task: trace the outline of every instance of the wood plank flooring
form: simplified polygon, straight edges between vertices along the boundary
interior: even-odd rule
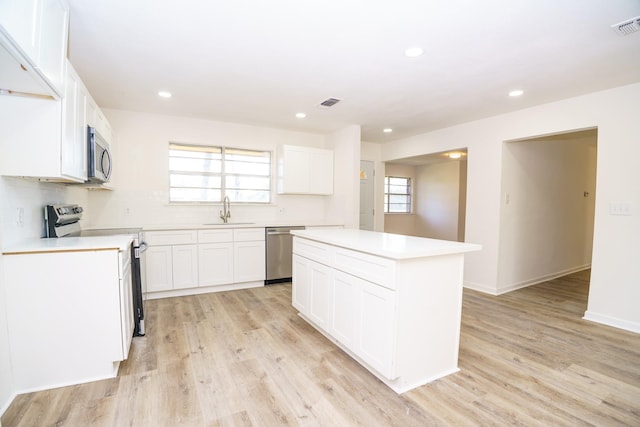
[[[147,337],[134,339],[129,360],[121,365],[118,378],[18,396],[2,418],[2,427],[27,426],[436,426],[440,425],[613,426],[640,426],[640,335],[581,320],[587,302],[589,270],[496,297],[465,289],[459,364],[462,371],[398,396],[303,321],[291,306],[291,287],[287,284],[239,291],[147,301]]]

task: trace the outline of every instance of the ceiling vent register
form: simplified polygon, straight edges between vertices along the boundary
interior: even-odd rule
[[[320,103],[320,107],[328,108],[333,106],[339,102],[340,102],[340,99],[334,98],[329,98],[324,101]]]
[[[621,22],[617,24],[611,25],[611,27],[614,31],[620,35],[628,35],[640,31],[640,16]]]

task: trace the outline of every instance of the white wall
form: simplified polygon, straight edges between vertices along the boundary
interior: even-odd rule
[[[637,100],[640,95],[640,83],[637,83],[463,124],[384,144],[382,151],[382,161],[444,151],[462,146],[468,147],[466,241],[483,244],[482,251],[471,253],[465,257],[465,286],[497,294],[502,286],[498,278],[500,225],[502,204],[501,185],[502,143],[506,141],[583,129],[598,128],[597,176],[597,192],[592,270],[588,310],[585,315],[588,319],[640,332],[640,262],[640,246],[636,243],[640,232],[640,192],[637,184],[640,180],[640,170],[637,166],[640,150]],[[613,202],[629,202],[632,208],[632,216],[609,215],[609,205]]]
[[[326,141],[323,135],[212,121],[105,109],[105,113],[114,129],[114,191],[91,191],[90,202],[93,213],[92,226],[139,226],[218,223],[221,205],[175,204],[171,205],[168,201],[168,145],[170,141],[199,144],[217,144],[225,146],[273,151],[274,161],[276,148],[280,143],[324,148]],[[330,196],[275,195],[273,203],[267,206],[231,204],[232,221],[267,221],[280,222],[304,220],[323,221],[325,217],[325,207]]]
[[[411,178],[413,194],[412,207],[413,211],[409,214],[401,213],[384,213],[384,232],[389,233],[415,236],[419,236],[416,229],[416,216],[415,212],[416,204],[416,167],[410,165],[387,163],[385,166],[385,176],[407,177]],[[381,193],[384,194],[384,188]]]
[[[503,200],[500,236],[499,279],[500,293],[547,280],[589,267],[591,262],[594,220],[596,173],[596,137],[576,139],[560,136],[554,139],[534,140],[506,143],[504,147],[502,188]]]
[[[326,217],[328,221],[333,222],[343,223],[345,228],[359,228],[359,195],[360,191],[359,176],[361,143],[360,125],[352,125],[326,136],[325,147],[334,150],[334,194],[328,198]]]
[[[460,161],[449,161],[424,165],[416,167],[415,222],[416,236],[456,241],[458,237],[458,229],[460,185]]]

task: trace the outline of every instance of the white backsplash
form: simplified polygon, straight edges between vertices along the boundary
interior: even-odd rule
[[[41,182],[28,179],[5,177],[0,177],[0,223],[2,230],[2,247],[7,247],[29,239],[44,237],[45,233],[44,224],[44,206],[48,204],[75,203],[85,207],[88,203],[88,190],[84,188],[52,183]],[[89,222],[88,211],[84,216],[83,222]]]

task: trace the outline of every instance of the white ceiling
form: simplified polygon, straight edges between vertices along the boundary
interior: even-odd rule
[[[640,81],[640,32],[620,37],[608,26],[640,15],[640,0],[179,0],[68,0],[71,7],[69,58],[101,108],[112,108],[251,124],[312,132],[326,133],[351,124],[361,124],[364,141],[383,142],[547,102]],[[410,46],[421,46],[426,53],[418,58],[405,58],[403,51]],[[330,96],[343,100],[331,109],[318,108],[318,104]],[[511,98],[506,95],[512,88],[525,90],[523,97]],[[159,89],[174,93],[170,100],[157,97]],[[306,112],[306,119],[294,118],[296,112]],[[395,129],[390,135],[381,132],[386,126]]]

